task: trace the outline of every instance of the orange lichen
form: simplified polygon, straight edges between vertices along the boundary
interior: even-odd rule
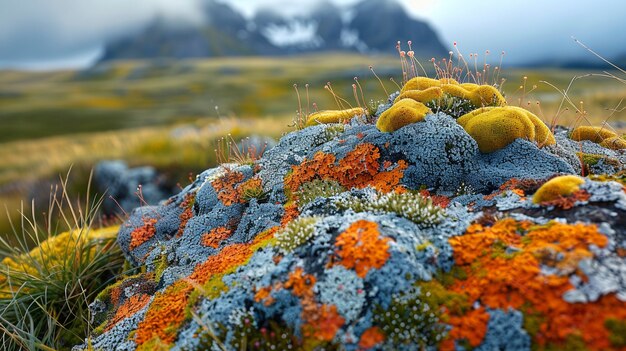
[[[483,196],[485,200],[491,200],[498,196],[507,191],[512,191],[521,197],[523,197],[528,193],[532,193],[536,191],[539,187],[545,183],[545,181],[538,180],[532,179],[525,179],[511,178],[500,186],[499,189],[491,194]]]
[[[337,237],[335,244],[338,248],[336,252],[339,259],[337,263],[349,269],[354,269],[359,277],[364,278],[370,269],[374,268],[379,269],[385,264],[390,255],[388,251],[390,238],[380,237],[377,223],[364,220],[360,220],[355,222]]]
[[[178,327],[185,321],[185,307],[187,304],[188,298],[193,288],[190,284],[184,281],[179,281],[165,289],[165,291],[156,294],[143,320],[138,325],[135,336],[135,341],[139,346],[155,338],[159,338],[163,343],[170,344],[174,342],[178,332]]]
[[[211,256],[204,262],[196,266],[189,278],[200,284],[203,284],[210,279],[213,275],[223,273],[231,268],[238,266],[246,262],[251,256],[253,252],[250,249],[250,244],[233,244],[223,248],[219,253]]]
[[[124,319],[132,316],[143,308],[150,300],[150,296],[146,294],[138,294],[132,296],[128,299],[120,306],[117,309],[114,316],[110,319],[106,328],[105,327],[105,332],[109,330],[115,326],[119,322]]]
[[[270,306],[275,301],[274,298],[269,295],[272,291],[272,286],[267,286],[269,287],[264,287],[260,289],[255,293],[254,300],[256,302],[262,302],[266,306]]]
[[[289,278],[284,284],[277,285],[274,289],[284,288],[290,289],[295,296],[299,297],[302,308],[301,317],[303,320],[302,330],[303,334],[306,338],[312,338],[323,341],[331,341],[346,320],[338,314],[335,305],[318,305],[315,300],[315,295],[313,288],[316,282],[315,276],[305,273],[302,267],[297,267],[294,271],[290,273]]]
[[[284,285],[285,288],[290,289],[295,296],[302,297],[312,296],[313,294],[312,288],[316,282],[315,276],[309,274],[305,274],[303,269],[299,267],[294,270],[296,271],[290,273],[288,281]]]
[[[306,323],[302,327],[304,337],[310,337],[324,341],[332,341],[338,330],[342,327],[346,320],[338,314],[337,309],[335,305],[329,305],[323,304],[320,306],[316,306],[316,313],[311,314],[305,319]],[[307,316],[303,316],[304,320]]]
[[[450,198],[446,196],[440,195],[433,195],[427,190],[422,190],[418,192],[421,196],[430,198],[432,202],[433,205],[438,206],[442,208],[446,208],[449,204],[450,202]]]
[[[490,317],[488,312],[482,307],[472,310],[461,316],[451,316],[447,323],[453,327],[450,331],[447,342],[442,345],[441,350],[454,350],[454,344],[450,345],[449,343],[453,340],[466,340],[473,347],[477,347],[482,341],[487,331],[487,325]]]
[[[210,247],[217,249],[221,242],[229,238],[232,234],[232,230],[225,227],[217,227],[202,236],[201,243],[203,246]]]
[[[286,187],[293,193],[297,192],[300,186],[315,179],[332,180],[336,181],[346,189],[372,187],[382,192],[389,192],[395,189],[398,185],[408,164],[401,159],[394,168],[387,160],[383,162],[385,170],[381,171],[380,156],[380,151],[374,144],[364,143],[358,145],[337,163],[334,155],[321,152],[316,153],[312,159],[303,161],[300,165],[293,166],[292,171],[285,180]]]
[[[359,348],[367,350],[372,348],[385,341],[385,336],[379,328],[374,326],[366,330],[361,336],[360,340],[358,344]]]
[[[503,309],[513,308],[522,311],[527,316],[536,316],[537,328],[531,334],[537,344],[563,347],[568,337],[580,336],[589,349],[599,350],[610,348],[609,332],[603,324],[597,321],[611,318],[626,319],[626,304],[620,302],[614,294],[609,294],[592,303],[569,303],[563,299],[564,293],[573,288],[568,275],[576,274],[587,279],[577,268],[581,260],[593,257],[590,246],[605,247],[609,240],[598,231],[596,225],[550,223],[544,226],[534,226],[529,222],[517,222],[509,218],[496,222],[491,228],[476,224],[469,226],[466,234],[449,239],[457,266],[464,271],[464,279],[457,279],[448,287],[449,291],[466,295],[470,304],[477,301],[486,308]],[[463,335],[469,330],[479,331],[486,326],[487,321],[475,316],[456,314],[449,311],[449,324],[453,327],[450,333],[450,339],[466,338],[472,345],[479,341],[478,335]],[[542,273],[542,266],[554,267],[563,273],[558,275]]]
[[[550,201],[544,201],[539,204],[546,207],[553,206],[560,209],[567,210],[573,208],[577,201],[583,202],[588,201],[591,196],[587,191],[583,190],[578,190],[567,196],[560,196]]]
[[[213,181],[211,183],[217,194],[219,200],[226,206],[230,206],[235,203],[239,203],[242,202],[239,192],[236,187],[239,183],[243,181],[244,175],[240,172],[229,170],[227,168],[225,174]]]
[[[155,225],[157,222],[157,218],[145,218],[143,226],[139,227],[135,229],[131,232],[131,239],[129,248],[132,250],[138,247],[142,244],[146,242],[150,239],[156,234],[156,230]]]
[[[290,222],[299,216],[299,214],[298,207],[296,203],[292,203],[285,206],[285,210],[283,215],[281,219],[281,227],[285,226]]]
[[[180,237],[183,233],[187,223],[194,215],[193,209],[193,205],[195,201],[196,193],[190,193],[185,196],[183,201],[179,206],[184,210],[179,217],[180,221],[179,230],[178,228],[177,237]]]

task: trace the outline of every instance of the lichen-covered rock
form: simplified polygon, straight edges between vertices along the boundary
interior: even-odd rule
[[[99,325],[87,343],[74,349],[102,348],[108,350],[237,350],[241,349],[346,350],[497,350],[564,349],[623,350],[621,334],[626,316],[626,195],[623,154],[589,141],[581,141],[583,151],[615,164],[607,173],[577,178],[575,187],[538,202],[532,199],[553,183],[589,167],[580,166],[581,145],[567,137],[567,130],[556,129],[555,144],[540,148],[536,140],[514,139],[491,153],[481,153],[476,140],[453,117],[440,112],[426,115],[422,120],[386,133],[358,118],[342,124],[315,125],[286,135],[254,165],[226,164],[204,172],[180,193],[157,206],[137,208],[119,230],[118,243],[141,274],[121,279],[102,293],[92,305],[94,323]],[[411,81],[415,88],[435,82]],[[537,135],[536,126],[530,119],[528,127]],[[381,115],[390,106],[378,108]]]

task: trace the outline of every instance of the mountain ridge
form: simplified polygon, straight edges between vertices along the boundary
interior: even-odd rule
[[[258,55],[265,56],[275,56],[332,51],[341,51],[369,53],[389,52],[396,42],[412,40],[416,56],[425,58],[445,56],[448,52],[435,31],[428,23],[410,17],[399,4],[392,0],[388,1],[365,0],[344,9],[329,2],[316,6],[308,13],[296,16],[286,17],[271,9],[262,9],[248,19],[229,5],[212,0],[203,3],[202,9],[205,20],[202,24],[187,24],[173,23],[162,17],[157,17],[141,30],[127,35],[107,43],[99,62],[122,59],[191,58]],[[376,13],[376,18],[372,19],[371,13]]]

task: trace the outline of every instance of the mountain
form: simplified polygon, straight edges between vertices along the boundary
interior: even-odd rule
[[[321,2],[308,13],[296,16],[286,17],[271,9],[260,10],[253,17],[248,19],[228,5],[212,0],[207,0],[202,6],[203,24],[186,24],[176,23],[163,17],[155,18],[149,25],[138,32],[131,33],[106,44],[101,61],[121,59],[178,58],[260,55],[279,55],[331,51],[353,51],[366,53],[393,52],[397,40],[405,41],[412,40],[417,57],[444,57],[448,51],[440,41],[437,34],[428,23],[410,17],[399,4],[392,0],[366,0],[349,7],[339,7],[329,2]]]

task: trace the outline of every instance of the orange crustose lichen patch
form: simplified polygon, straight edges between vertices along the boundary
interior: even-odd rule
[[[195,193],[189,193],[184,199],[182,203],[180,204],[180,208],[184,209],[180,216],[179,215],[180,221],[179,230],[178,228],[177,236],[180,237],[183,233],[187,223],[194,215],[193,210],[193,204],[195,200]]]
[[[150,239],[156,234],[156,230],[155,225],[157,223],[157,219],[153,218],[144,219],[144,225],[135,229],[131,233],[131,239],[129,248],[132,250],[138,247]]]
[[[288,281],[284,283],[284,288],[291,289],[293,294],[301,299],[302,312],[301,316],[304,322],[302,327],[303,335],[307,337],[325,341],[331,341],[346,320],[338,314],[336,306],[332,305],[318,305],[315,300],[313,288],[316,282],[315,276],[305,273],[301,267],[297,267],[294,272],[290,273]]]
[[[315,179],[334,180],[338,182],[347,189],[356,188],[373,187],[382,192],[389,192],[398,186],[408,165],[405,161],[401,160],[394,167],[387,161],[383,162],[384,170],[380,172],[380,150],[374,145],[366,143],[360,144],[337,163],[335,155],[317,152],[312,159],[303,161],[300,165],[294,166],[290,175],[285,179],[286,187],[293,193],[297,192],[300,186]]]
[[[188,298],[193,288],[190,284],[184,281],[179,281],[166,288],[164,292],[157,293],[144,318],[139,324],[136,331],[135,340],[138,345],[145,343],[156,337],[160,339],[163,343],[170,344],[175,341],[178,331],[178,327],[185,321],[185,315],[184,311],[187,304]]]
[[[553,200],[549,201],[545,201],[540,203],[541,206],[553,206],[560,209],[567,210],[573,208],[578,201],[583,202],[588,201],[591,196],[587,191],[583,190],[578,190],[568,196],[561,196]]]
[[[244,175],[240,172],[235,171],[227,170],[224,175],[215,180],[211,183],[217,194],[219,200],[226,206],[230,206],[235,203],[239,203],[242,202],[239,192],[236,188],[239,183],[243,181]]]
[[[208,233],[204,234],[201,239],[201,243],[203,246],[210,247],[217,249],[222,241],[227,239],[232,235],[232,230],[225,227],[218,227],[213,229]]]
[[[255,294],[254,298],[255,302],[260,302],[262,301],[265,306],[269,306],[273,304],[274,300],[274,298],[270,296],[271,290],[272,292],[272,288],[273,287],[269,286],[268,287],[264,287],[258,290]]]
[[[229,269],[240,265],[246,262],[251,256],[253,252],[250,249],[250,244],[233,244],[223,248],[219,253],[211,256],[203,263],[197,265],[189,278],[200,284],[206,283],[213,275],[223,273]]]
[[[537,315],[538,330],[533,336],[537,344],[563,347],[568,336],[580,336],[589,349],[598,350],[610,348],[609,332],[602,321],[610,318],[621,320],[626,319],[626,304],[620,302],[614,294],[609,294],[592,303],[569,303],[563,299],[564,293],[573,288],[568,277],[573,274],[583,275],[577,268],[580,260],[593,257],[590,246],[605,247],[609,240],[598,231],[596,225],[551,223],[544,226],[534,226],[528,222],[518,222],[509,218],[496,222],[491,228],[476,224],[469,227],[466,234],[448,239],[454,251],[455,262],[468,276],[463,279],[458,279],[449,287],[450,291],[466,295],[470,303],[477,301],[486,308],[503,309],[513,308],[524,312],[527,319]],[[448,323],[453,327],[449,334],[451,339],[466,339],[475,347],[482,339],[478,332],[469,336],[469,331],[481,331],[485,329],[488,321],[477,309],[464,315],[450,314]],[[542,266],[554,267],[562,273],[557,275],[542,273]]]
[[[312,289],[316,282],[315,276],[308,274],[304,274],[303,268],[297,267],[294,272],[290,273],[288,281],[284,284],[284,288],[291,289],[294,295],[302,298],[314,295]]]
[[[422,190],[418,193],[424,197],[430,198],[433,204],[433,205],[438,206],[442,208],[446,208],[449,204],[450,202],[450,198],[442,195],[433,195],[427,190]]]
[[[296,203],[292,203],[290,204],[285,206],[285,210],[283,215],[281,219],[281,226],[283,227],[293,220],[298,217],[300,213],[299,213],[297,204]]]
[[[346,320],[338,314],[337,309],[335,305],[327,305],[323,304],[315,307],[317,313],[309,314],[306,319],[302,316],[306,323],[302,328],[304,337],[312,337],[319,340],[330,341],[334,338],[338,330],[342,327]]]
[[[107,331],[114,327],[118,322],[126,318],[130,317],[142,309],[150,300],[150,296],[146,294],[138,294],[130,297],[120,306],[117,309],[114,316],[110,319],[105,331]]]
[[[361,336],[358,346],[363,349],[370,349],[381,343],[385,341],[385,337],[381,330],[377,327],[371,327],[364,332]]]
[[[523,197],[528,193],[533,193],[546,181],[531,179],[523,179],[511,178],[499,187],[499,189],[492,193],[484,196],[484,200],[491,200],[500,195],[506,191],[510,190],[512,191],[521,197]]]
[[[373,268],[381,268],[386,262],[390,255],[388,251],[390,238],[380,237],[377,223],[364,220],[360,220],[355,222],[337,237],[335,244],[338,248],[336,252],[339,258],[337,263],[349,269],[354,269],[359,277],[364,278],[369,270]]]

